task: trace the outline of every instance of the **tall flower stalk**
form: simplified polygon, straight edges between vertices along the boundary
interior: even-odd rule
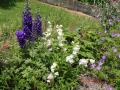
[[[55,77],[59,76],[59,72],[56,72],[57,66],[58,66],[56,62],[54,62],[50,68],[51,72],[48,76],[47,78],[47,82],[50,83]]]
[[[23,23],[23,27],[26,26],[28,27],[31,32],[32,28],[32,16],[28,2],[28,0],[26,0],[25,8],[23,12],[23,18],[22,19]]]
[[[58,34],[57,39],[58,39],[58,43],[59,47],[63,47],[64,46],[63,43],[64,39],[63,34],[64,36],[62,28],[64,26],[60,25],[57,25],[56,28]]]
[[[52,42],[51,38],[52,30],[52,25],[50,21],[48,21],[48,25],[47,29],[45,33],[45,37],[44,40],[45,38],[45,43],[47,47],[48,47],[51,52],[52,48],[51,49]]]
[[[39,36],[43,36],[42,27],[42,23],[41,18],[38,12],[37,11],[35,18],[34,23],[33,21],[32,34],[34,38],[38,38]]]
[[[23,26],[22,29],[23,27],[24,31],[26,36],[26,40],[27,39],[31,40],[32,38],[32,16],[30,10],[30,8],[28,4],[28,0],[26,0],[26,3],[25,8],[23,12],[23,19],[22,17],[23,24],[22,22]]]

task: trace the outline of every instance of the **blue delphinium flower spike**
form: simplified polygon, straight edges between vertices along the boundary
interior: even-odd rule
[[[26,39],[31,41],[32,39],[32,15],[30,11],[29,5],[28,4],[28,0],[26,0],[26,3],[25,8],[23,14],[23,19],[22,17],[23,23],[23,27],[22,27],[25,34]]]
[[[42,23],[40,15],[37,13],[36,12],[36,16],[35,19],[33,23],[33,28],[32,32],[36,34],[35,36],[38,37],[38,36],[42,36],[43,32],[42,31]]]
[[[23,19],[23,27],[26,26],[30,29],[29,30],[33,31],[32,30],[32,15],[30,11],[30,9],[28,5],[28,2],[26,2],[27,4],[26,3],[25,8],[23,12],[23,16],[22,21]]]

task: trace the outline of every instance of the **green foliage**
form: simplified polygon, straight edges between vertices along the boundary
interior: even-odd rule
[[[99,19],[100,23],[103,28],[104,31],[107,32],[108,32],[112,29],[120,30],[119,29],[119,24],[120,26],[118,19],[119,21],[120,16],[119,11],[119,7],[118,9],[117,2],[119,5],[120,2],[111,1],[111,2],[108,0],[106,0],[106,2],[105,0],[103,4],[100,3],[98,6],[99,10],[100,9],[99,13],[97,17]]]
[[[27,50],[28,56],[23,57],[23,55],[21,54],[25,54],[20,52],[18,54],[19,56],[15,58],[15,55],[13,58],[15,59],[9,61],[10,67],[9,65],[3,68],[2,71],[1,78],[2,82],[0,84],[1,85],[0,88],[5,89],[18,89],[23,90],[36,89],[34,88],[41,90],[46,90],[50,89],[55,90],[58,88],[61,90],[65,89],[70,90],[68,89],[72,89],[78,85],[79,75],[82,70],[77,64],[77,61],[75,65],[71,65],[68,63],[66,63],[65,59],[68,54],[68,53],[63,50],[57,46],[56,45],[57,42],[54,42],[52,46],[53,50],[51,51],[50,51],[46,48],[44,44],[44,40],[41,38]],[[50,84],[46,82],[48,74],[50,73],[50,66],[51,66],[53,62],[57,62],[58,66],[58,67],[57,71],[59,72],[59,76],[54,79]],[[67,35],[66,38],[70,36],[68,35]],[[70,47],[73,47],[71,44]],[[25,51],[26,50],[22,51],[25,52]],[[71,53],[71,50],[70,51]]]
[[[106,0],[77,0],[84,3],[93,4],[99,4],[104,2]]]

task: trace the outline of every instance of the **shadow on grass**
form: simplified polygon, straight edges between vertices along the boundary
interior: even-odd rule
[[[10,9],[10,8],[15,6],[16,4],[16,2],[23,2],[25,0],[0,0],[0,8],[5,9]]]
[[[16,1],[14,0],[0,0],[0,8],[6,9],[10,9],[8,8],[15,6]]]

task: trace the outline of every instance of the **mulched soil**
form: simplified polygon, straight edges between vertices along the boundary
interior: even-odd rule
[[[84,74],[80,75],[80,80],[81,86],[80,86],[76,89],[74,90],[114,90],[114,88],[105,81],[99,80],[98,78],[90,76],[91,75],[82,75]]]
[[[0,50],[1,52],[10,48],[10,46],[9,41],[4,41],[6,42],[3,42],[0,48]]]

